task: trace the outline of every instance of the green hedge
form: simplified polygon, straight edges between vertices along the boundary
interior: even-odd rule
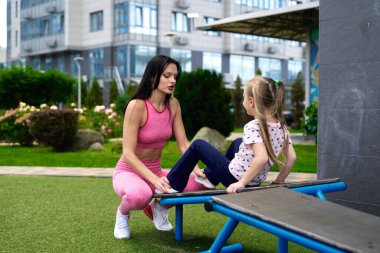
[[[45,72],[41,72],[30,67],[24,67],[21,66],[17,67],[13,67],[0,70],[0,108],[4,108],[6,109],[18,107],[19,102],[24,102],[30,105],[38,106],[41,104],[56,104],[63,101],[65,103],[72,93],[73,84],[75,80],[66,74],[60,72],[55,69],[51,69]]]
[[[42,110],[38,112],[33,113],[30,118],[30,130],[33,136],[35,136],[38,141],[53,147],[56,151],[61,152],[70,150],[72,144],[74,140],[78,127],[78,112],[73,110],[67,109],[61,110]]]

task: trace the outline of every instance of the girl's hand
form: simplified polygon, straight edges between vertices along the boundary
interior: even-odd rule
[[[170,184],[167,178],[167,177],[164,176],[160,178],[157,178],[155,182],[154,181],[155,188],[160,190],[161,191],[165,193],[167,193],[167,189],[171,189]]]
[[[237,182],[235,183],[234,183],[228,186],[228,188],[226,189],[228,193],[236,193],[237,191],[237,190],[245,188],[245,185],[241,184],[243,183]]]
[[[195,175],[199,177],[206,178],[206,177],[203,170],[199,169],[200,168],[195,168],[193,171]]]

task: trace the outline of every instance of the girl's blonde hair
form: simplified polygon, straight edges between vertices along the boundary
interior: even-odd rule
[[[261,76],[258,76],[248,81],[247,86],[247,95],[253,97],[254,104],[254,108],[259,125],[260,130],[262,134],[263,141],[271,161],[272,161],[280,167],[281,167],[285,164],[289,140],[289,134],[286,125],[284,121],[282,112],[283,108],[285,91],[284,84],[280,81],[274,80],[270,78]],[[268,130],[267,119],[268,115],[279,121],[284,135],[284,145],[283,152],[285,161],[280,161],[274,152],[272,146],[270,142],[270,136]]]

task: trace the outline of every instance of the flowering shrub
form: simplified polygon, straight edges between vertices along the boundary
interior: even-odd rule
[[[29,114],[37,108],[28,106],[24,103],[20,102],[18,108],[6,111],[4,115],[0,117],[0,139],[6,142],[11,143],[18,143],[23,146],[32,146],[34,140],[33,136],[29,132],[28,120]]]
[[[81,109],[75,108],[75,102],[70,105],[74,110],[78,110],[80,114],[79,119],[79,128],[88,128],[93,129],[98,132],[103,136],[104,140],[108,140],[111,138],[118,138],[122,136],[122,123],[123,119],[121,115],[118,114],[115,110],[115,104],[111,104],[109,109],[103,105],[99,105],[95,106],[93,110],[89,110],[86,108]]]
[[[8,110],[4,115],[0,117],[0,140],[10,143],[18,143],[22,146],[32,146],[35,138],[33,136],[30,132],[29,122],[30,123],[29,118],[33,112],[37,112],[43,109],[49,109],[49,108],[46,104],[41,104],[39,109],[34,106],[30,106],[23,102],[20,102],[18,108]],[[50,109],[57,109],[57,106],[51,106]]]

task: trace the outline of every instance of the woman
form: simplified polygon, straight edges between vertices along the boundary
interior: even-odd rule
[[[125,110],[123,130],[123,153],[116,166],[113,176],[113,186],[116,194],[121,198],[121,202],[117,210],[114,237],[120,239],[128,239],[130,235],[130,229],[128,223],[131,210],[143,210],[153,221],[158,230],[168,231],[173,229],[168,219],[168,210],[156,201],[151,202],[154,191],[169,192],[171,188],[166,177],[168,171],[162,170],[160,162],[164,145],[173,133],[182,154],[186,151],[189,145],[184,129],[179,102],[172,96],[175,85],[180,76],[181,72],[179,63],[170,57],[159,55],[154,57],[148,62],[141,81],[134,95],[126,106]],[[195,181],[196,176],[192,175],[184,191],[193,191],[206,188]],[[202,171],[196,166],[193,172],[198,176],[204,177]]]

